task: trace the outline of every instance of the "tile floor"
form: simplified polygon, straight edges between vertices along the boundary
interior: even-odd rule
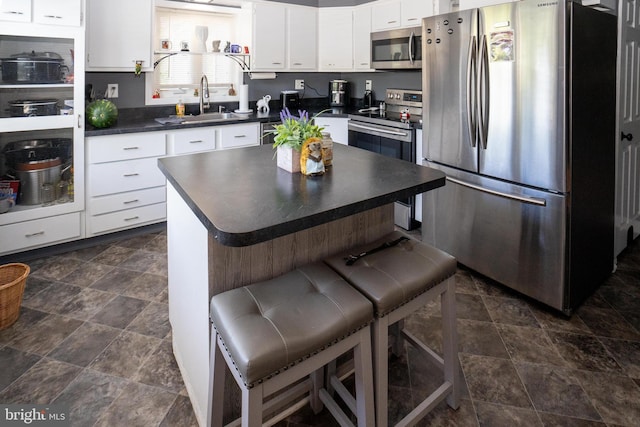
[[[20,319],[13,326],[0,332],[0,403],[67,403],[73,426],[196,426],[192,410],[171,351],[171,335],[167,309],[166,235],[160,231],[115,242],[29,261],[32,271],[27,282]],[[419,426],[640,426],[640,242],[636,242],[618,258],[618,269],[569,320],[463,268],[457,274],[458,326],[464,389],[460,408],[454,412],[442,403]],[[392,361],[390,379],[390,420],[396,419],[433,387],[433,368],[408,347],[404,355]],[[438,330],[439,313],[436,305],[432,304],[406,322],[411,330],[438,349],[440,341]],[[315,416],[304,408],[277,426],[336,425],[326,413]]]

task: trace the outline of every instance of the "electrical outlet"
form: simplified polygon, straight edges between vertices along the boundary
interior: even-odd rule
[[[118,84],[108,84],[107,88],[107,92],[106,97],[109,98],[118,98],[119,94],[118,93]]]
[[[372,90],[372,80],[366,80],[365,83],[365,90]]]
[[[295,89],[298,90],[303,90],[305,88],[304,84],[304,80],[295,80]]]

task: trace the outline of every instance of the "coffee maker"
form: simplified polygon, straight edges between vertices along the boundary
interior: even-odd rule
[[[300,107],[300,103],[299,92],[292,90],[283,90],[280,94],[280,100],[283,111],[286,108],[295,113]]]
[[[329,97],[330,107],[346,107],[349,102],[349,82],[345,80],[331,80],[329,83]]]

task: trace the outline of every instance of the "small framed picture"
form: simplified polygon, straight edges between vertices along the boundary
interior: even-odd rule
[[[189,42],[187,41],[181,41],[180,43],[180,47],[181,51],[189,51]]]
[[[171,48],[171,41],[167,39],[162,39],[160,43],[162,51],[163,50],[170,50]]]

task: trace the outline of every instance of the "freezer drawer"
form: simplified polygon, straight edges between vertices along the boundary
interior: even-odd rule
[[[422,226],[423,240],[455,256],[459,262],[484,275],[535,299],[560,310],[564,309],[567,257],[566,244],[568,231],[566,225],[568,196],[543,192],[453,170],[447,168],[448,182],[442,188],[423,194],[423,217]],[[430,167],[442,168],[430,163]]]

